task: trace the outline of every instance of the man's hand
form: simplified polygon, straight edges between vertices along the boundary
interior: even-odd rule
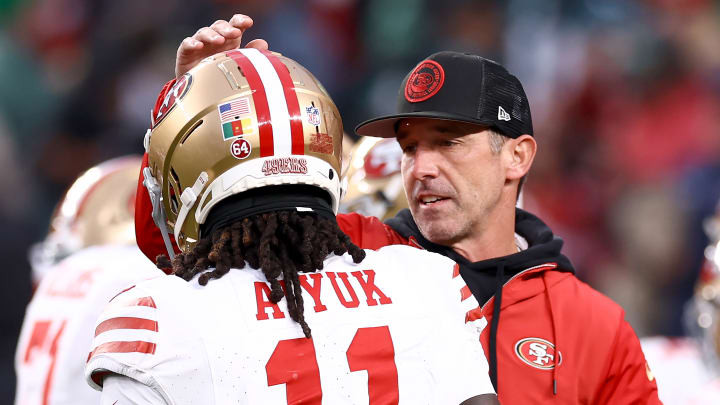
[[[204,58],[220,52],[238,48],[240,47],[243,33],[253,25],[253,21],[250,17],[240,14],[235,14],[229,21],[221,20],[217,20],[211,26],[200,28],[192,37],[188,37],[183,40],[177,51],[175,70],[176,78],[181,76],[200,62]],[[260,39],[256,39],[247,43],[246,48],[254,48],[267,51],[268,47],[267,41]]]

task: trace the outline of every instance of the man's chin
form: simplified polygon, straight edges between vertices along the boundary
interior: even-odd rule
[[[416,219],[417,224],[423,237],[433,243],[446,246],[451,246],[458,238],[459,232],[452,227],[446,226],[439,226],[431,221],[425,221],[422,219]]]

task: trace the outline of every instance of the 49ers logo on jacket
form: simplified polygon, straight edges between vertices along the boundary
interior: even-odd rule
[[[427,100],[438,92],[444,83],[444,70],[440,64],[432,60],[425,60],[418,65],[410,75],[406,84],[405,91],[405,98],[412,103]]]
[[[554,344],[544,339],[531,337],[519,340],[515,345],[515,354],[525,363],[536,368],[546,370],[552,370],[557,362],[558,367],[562,361],[562,354],[557,351],[557,361],[555,361],[556,352]]]
[[[175,105],[178,100],[182,99],[189,89],[192,83],[192,77],[188,72],[179,78],[173,86],[167,93],[162,103],[152,115],[152,128],[156,127],[169,113]]]

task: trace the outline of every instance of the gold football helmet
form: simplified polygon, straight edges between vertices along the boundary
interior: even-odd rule
[[[341,204],[341,212],[355,212],[365,215],[378,217],[383,220],[393,217],[400,210],[408,207],[406,196],[404,191],[400,165],[402,157],[402,150],[394,138],[363,137],[355,146],[351,154],[352,158],[347,173],[348,190]]]
[[[137,185],[137,178],[141,165],[141,158],[136,156],[128,156],[110,160],[93,167],[82,173],[74,183],[69,187],[61,201],[57,205],[51,219],[48,234],[44,241],[32,247],[30,254],[30,259],[33,271],[33,281],[38,282],[50,267],[65,257],[89,246],[111,244],[135,244],[134,221],[134,204]]]
[[[279,54],[255,49],[238,49],[214,55],[204,60],[177,81],[152,119],[152,127],[146,135],[145,145],[149,158],[149,167],[142,172],[153,203],[153,217],[169,245],[168,225],[182,251],[189,251],[200,237],[200,225],[206,221],[209,212],[217,203],[230,196],[263,186],[300,184],[315,186],[327,192],[335,213],[341,196],[342,123],[335,104],[318,80],[300,64]]]

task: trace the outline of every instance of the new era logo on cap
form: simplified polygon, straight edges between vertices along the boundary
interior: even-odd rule
[[[511,119],[510,115],[501,107],[503,106],[499,106],[498,109],[498,120],[506,121],[510,121]]]

